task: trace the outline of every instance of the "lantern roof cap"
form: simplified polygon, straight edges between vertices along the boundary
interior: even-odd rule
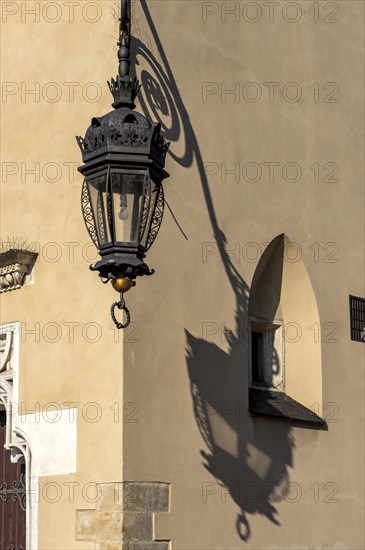
[[[87,130],[84,138],[78,136],[77,140],[82,153],[84,162],[96,157],[106,152],[120,154],[142,154],[153,158],[164,168],[166,154],[170,145],[164,138],[161,132],[161,124],[157,123],[151,123],[144,115],[133,110],[129,107],[124,106],[107,113],[101,117],[95,117],[91,119],[91,124]]]
[[[96,128],[100,126],[107,126],[112,129],[113,128],[119,128],[123,127],[124,123],[128,123],[135,124],[137,127],[142,128],[150,129],[152,125],[146,117],[138,112],[133,110],[128,107],[121,107],[121,108],[111,111],[104,115],[100,117],[93,117],[91,121],[91,125],[88,129],[86,134]]]

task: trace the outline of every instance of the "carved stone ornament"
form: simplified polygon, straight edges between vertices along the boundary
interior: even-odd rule
[[[27,276],[31,274],[35,262],[38,255],[37,253],[25,250],[17,249],[11,249],[0,254],[0,293],[9,291],[21,288],[24,284]]]

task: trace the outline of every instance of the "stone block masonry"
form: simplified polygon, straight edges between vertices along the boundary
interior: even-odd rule
[[[95,541],[95,550],[171,550],[171,541],[156,541],[154,537],[154,525],[155,513],[168,512],[170,507],[170,484],[161,482],[133,482],[105,483],[97,485],[99,496],[94,510],[78,510],[76,521],[76,540]]]

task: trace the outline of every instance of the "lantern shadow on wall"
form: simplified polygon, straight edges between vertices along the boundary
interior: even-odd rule
[[[203,339],[195,337],[186,330],[187,362],[194,412],[198,428],[209,451],[201,451],[205,467],[215,479],[217,484],[222,486],[240,508],[236,520],[237,533],[244,542],[250,538],[251,530],[247,514],[258,514],[266,516],[273,523],[278,525],[276,502],[283,499],[283,492],[280,488],[289,483],[289,467],[293,467],[292,424],[250,417],[248,410],[248,400],[247,345],[245,339],[228,332],[226,336],[229,347],[228,352],[221,350],[218,346]],[[144,92],[138,97],[144,115],[159,122],[165,138],[171,145],[168,155],[182,167],[189,168],[196,162],[209,218],[222,263],[236,300],[235,318],[238,326],[245,327],[247,322],[249,287],[233,264],[226,250],[226,237],[220,228],[211,195],[202,157],[197,139],[145,0],[141,0],[143,11],[158,54],[154,54],[142,41],[134,37],[131,44],[133,58],[135,66],[130,67],[135,74],[144,61],[140,76]],[[226,436],[227,429],[234,432],[237,444],[234,452]],[[247,414],[232,415],[232,408],[238,403]],[[185,144],[181,155],[176,152],[177,142]]]

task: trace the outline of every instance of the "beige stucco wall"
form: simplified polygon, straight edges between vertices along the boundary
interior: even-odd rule
[[[172,177],[165,187],[167,199],[189,240],[185,241],[168,212],[158,240],[150,255],[158,270],[155,278],[140,284],[129,300],[140,328],[138,344],[125,346],[125,395],[139,403],[143,412],[140,424],[124,426],[125,479],[152,479],[172,482],[171,513],[158,518],[157,538],[172,537],[175,548],[240,548],[246,545],[237,535],[235,522],[241,503],[252,531],[247,548],[356,548],[362,545],[361,499],[363,442],[362,412],[363,348],[349,339],[348,293],[363,295],[362,113],[362,5],[357,2],[339,2],[339,24],[314,23],[309,2],[298,3],[304,11],[300,22],[289,24],[281,15],[282,1],[273,23],[263,20],[251,24],[228,16],[222,24],[223,3],[212,3],[218,11],[203,23],[201,2],[155,2],[148,5],[177,87],[171,94],[180,118],[177,144],[171,146],[172,152],[181,157],[186,147],[194,147],[189,125],[193,127],[203,161],[210,164],[208,182],[218,227],[223,232],[230,253],[232,287],[215,244],[212,222],[196,157],[187,168],[170,159],[167,164]],[[247,416],[247,373],[245,331],[248,292],[257,263],[246,260],[255,257],[257,242],[261,249],[281,232],[298,245],[317,302],[322,331],[322,366],[324,415],[335,411],[327,433],[263,420],[252,422]],[[299,83],[303,99],[292,104],[276,94],[271,104],[265,82],[279,82],[280,91],[287,82]],[[262,96],[255,104],[228,94],[222,102],[222,91],[251,82],[259,83]],[[244,180],[243,174],[222,176],[223,162],[231,171],[238,162],[242,169],[247,162],[259,163],[264,175],[255,183]],[[327,82],[339,83],[338,103],[314,102],[311,87],[317,81],[322,89]],[[338,183],[315,182],[310,166],[335,162],[339,165]],[[293,492],[278,502],[265,498],[266,484],[287,478]],[[194,412],[190,383],[193,382],[197,410],[208,401],[219,405],[208,407],[209,428],[200,427],[207,440],[203,441]],[[218,486],[221,481],[233,491],[246,491],[251,481],[264,495],[250,503]],[[299,183],[288,182],[279,174],[287,162],[297,162],[304,173]],[[151,36],[151,31],[141,16],[141,26],[153,45],[149,46],[166,72],[166,62]],[[235,331],[238,302],[240,332],[230,347],[224,335],[224,326]],[[263,163],[280,162],[279,170],[271,184]],[[317,319],[303,319],[303,340],[315,337],[309,328]],[[323,342],[331,328],[326,323],[338,325],[335,344]],[[203,86],[209,81],[214,94],[202,98]],[[334,487],[339,503],[324,502]],[[336,263],[328,263],[327,254],[336,249]],[[274,507],[280,527],[268,519]],[[199,454],[201,449],[213,457],[208,461]],[[319,257],[315,256],[314,243],[319,243]],[[182,116],[180,96],[187,111]],[[185,136],[180,119],[185,116]],[[139,451],[142,440],[146,452]],[[211,473],[203,467],[209,462]]]
[[[2,177],[1,238],[21,236],[41,244],[35,284],[1,297],[1,322],[20,321],[24,332],[39,322],[39,339],[29,334],[20,342],[21,398],[31,410],[35,404],[79,402],[79,412],[90,401],[99,404],[103,417],[94,423],[78,417],[77,473],[40,481],[78,482],[73,503],[66,495],[54,505],[41,500],[39,510],[39,548],[93,548],[93,543],[74,541],[76,509],[93,508],[79,489],[87,484],[126,480],[171,482],[171,511],[156,516],[156,539],[172,539],[173,548],[361,548],[363,539],[362,499],[363,473],[363,346],[349,339],[348,294],[363,296],[363,3],[349,0],[333,2],[333,12],[320,1],[318,17],[309,2],[279,3],[270,22],[269,7],[260,2],[215,2],[159,0],[147,3],[157,36],[141,5],[135,3],[134,32],[158,63],[154,68],[137,48],[137,72],[156,92],[144,105],[154,120],[159,113],[172,149],[166,166],[172,177],[165,184],[166,199],[186,235],[186,240],[167,209],[158,239],[148,255],[148,264],[157,270],[153,277],[141,279],[127,298],[135,325],[116,342],[108,310],[116,295],[87,269],[92,253],[79,209],[81,178],[66,163],[80,163],[80,154],[73,136],[84,133],[92,116],[107,113],[112,102],[105,81],[116,74],[116,23],[110,12],[116,2],[103,1],[82,11],[88,1],[75,6],[72,18],[66,2],[57,2],[61,11],[40,12],[38,23],[24,9],[34,2],[2,2],[2,104]],[[329,432],[297,427],[276,421],[252,419],[248,413],[246,324],[249,290],[259,258],[269,242],[282,233],[296,243],[317,304],[321,326],[321,358],[322,394],[312,402],[322,401]],[[239,493],[251,484],[263,493],[262,499],[231,497],[220,483]],[[251,531],[246,543],[237,535],[236,517],[243,511]],[[314,336],[312,319],[301,316],[304,341]],[[199,415],[194,415],[207,405],[208,425],[198,425]],[[246,166],[251,162],[259,165],[263,176],[253,183],[255,167]],[[224,19],[224,9],[237,5],[241,11]],[[230,251],[223,266],[217,242]],[[262,17],[255,23],[246,21],[255,17],[255,5],[261,5]],[[24,171],[40,163],[40,178]],[[337,182],[323,181],[338,165]],[[278,162],[270,184],[268,163]],[[39,82],[40,93],[23,96]],[[273,482],[278,500],[266,494]],[[250,102],[256,89],[263,94],[257,102]],[[282,487],[289,482],[291,491],[284,499]],[[303,176],[296,183],[294,170],[299,166]],[[224,169],[238,168],[240,173],[224,175]],[[315,162],[320,166],[319,183],[315,179]],[[119,421],[115,422],[115,403],[119,403]],[[69,323],[78,323],[71,339]],[[62,97],[52,103],[56,87]],[[277,83],[273,98],[268,83]],[[100,89],[103,95],[95,102],[91,100]],[[234,330],[230,341],[223,328]],[[290,101],[300,89],[301,99]],[[235,88],[238,95],[224,95]]]
[[[17,321],[21,323],[20,362],[20,400],[28,410],[40,409],[42,416],[45,405],[53,402],[64,408],[70,407],[70,402],[78,402],[77,433],[77,472],[71,475],[40,478],[39,525],[39,548],[94,548],[93,543],[75,541],[76,509],[95,508],[95,483],[122,480],[123,390],[122,386],[123,352],[123,337],[113,330],[108,308],[116,296],[111,287],[105,288],[88,268],[94,257],[81,215],[80,198],[81,179],[75,167],[80,163],[79,150],[74,136],[84,132],[95,109],[100,113],[111,107],[105,82],[115,71],[113,60],[113,21],[107,3],[101,2],[101,16],[98,24],[85,21],[94,19],[99,15],[92,7],[82,15],[82,4],[75,8],[73,23],[65,2],[58,2],[61,18],[57,23],[49,22],[59,13],[50,6],[48,12],[42,12],[44,2],[2,2],[2,126],[1,154],[3,175],[1,194],[1,236],[4,241],[19,236],[35,242],[39,255],[35,270],[35,283],[20,290],[4,294],[1,298],[1,322]],[[4,91],[9,82],[19,85],[19,94],[7,97]],[[102,99],[96,104],[88,101],[86,94],[102,91]],[[39,82],[39,95],[22,97],[21,90],[36,89]],[[40,10],[38,21],[26,12],[32,7]],[[39,163],[40,177],[25,173]],[[45,99],[60,90],[60,99],[52,103]],[[10,163],[16,163],[14,176],[5,176]],[[107,57],[96,67],[102,52],[109,52],[109,69]],[[20,11],[11,16],[13,6]]]

